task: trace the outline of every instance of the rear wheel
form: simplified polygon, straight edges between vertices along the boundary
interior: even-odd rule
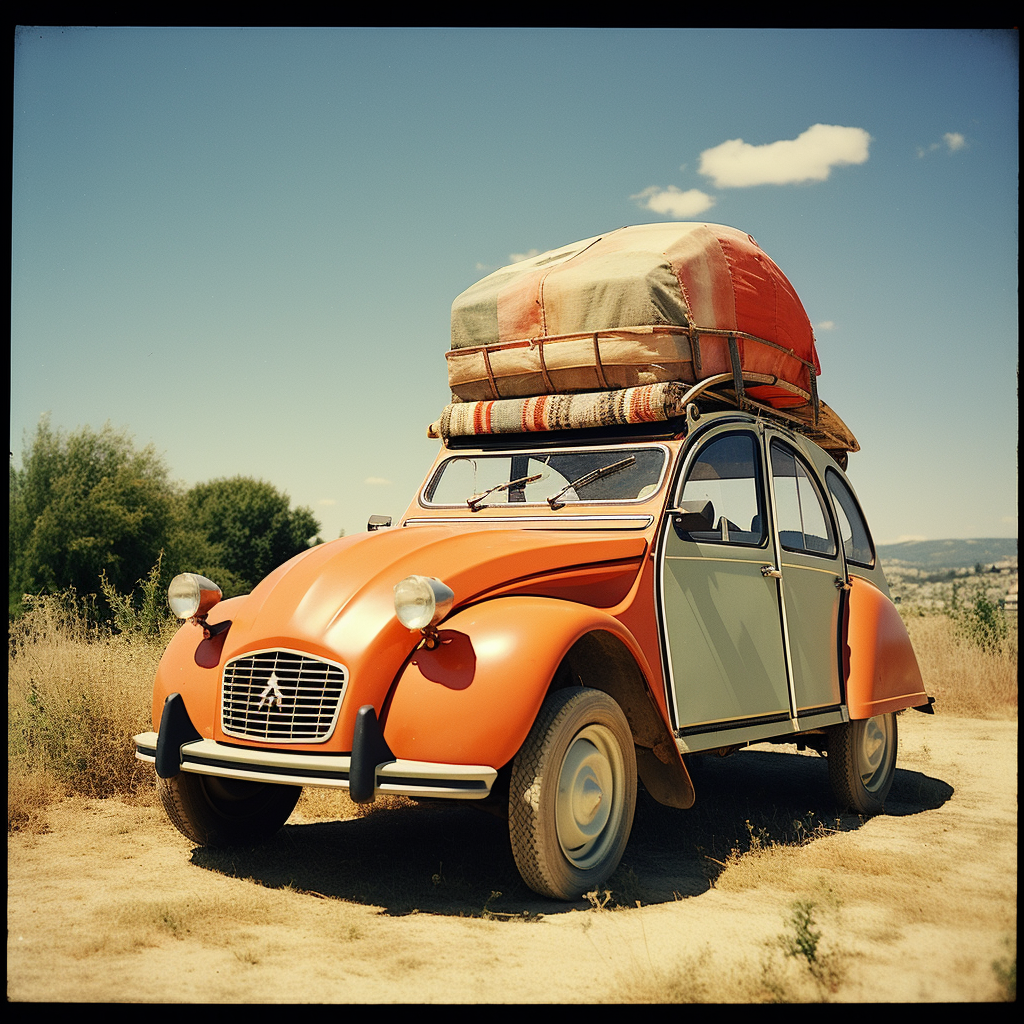
[[[830,729],[828,740],[828,760],[830,783],[837,801],[846,808],[864,815],[874,815],[882,812],[895,775],[898,745],[896,714],[890,713],[863,720],[852,721]]]
[[[575,899],[605,882],[618,866],[630,834],[637,791],[635,753],[630,727],[617,703],[604,692],[583,687],[557,690],[548,696],[528,737],[513,762],[509,799],[509,826],[513,854],[522,877],[536,893],[558,899]]]
[[[180,832],[195,843],[205,846],[221,846],[242,845],[261,841],[278,831],[292,812],[301,792],[301,787],[246,781],[181,772],[168,779],[157,778],[158,791],[163,805],[171,821]]]

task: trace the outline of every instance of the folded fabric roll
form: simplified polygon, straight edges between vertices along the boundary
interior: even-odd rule
[[[540,396],[490,401],[457,402],[447,406],[439,419],[427,430],[430,437],[449,437],[573,429],[583,429],[664,421],[684,414],[683,398],[689,389],[688,385],[677,382],[662,382],[617,390]]]

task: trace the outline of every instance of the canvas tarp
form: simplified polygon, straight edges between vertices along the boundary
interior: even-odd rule
[[[457,402],[622,389],[671,381],[694,383],[720,373],[752,373],[779,380],[789,387],[758,386],[750,389],[751,397],[781,409],[817,402],[815,378],[820,371],[811,324],[795,291],[780,269],[747,233],[722,225],[674,222],[626,227],[524,260],[495,272],[463,292],[452,305],[452,348],[447,354],[450,387]]]

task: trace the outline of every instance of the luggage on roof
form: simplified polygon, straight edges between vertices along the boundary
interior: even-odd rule
[[[682,415],[694,384],[704,400],[758,406],[775,411],[831,451],[856,451],[860,446],[844,423],[817,396],[817,377],[820,371],[811,324],[797,294],[781,270],[746,232],[723,225],[673,222],[630,226],[564,246],[500,269],[467,289],[453,303],[448,375],[454,401],[428,432],[441,437],[589,428],[667,420]]]
[[[464,291],[452,305],[452,349],[447,353],[450,389],[462,401],[619,389],[668,381],[694,383],[717,374],[740,370],[777,378],[781,386],[761,385],[750,395],[779,409],[803,404],[815,395],[815,378],[820,371],[811,324],[791,283],[748,233],[715,224],[677,223],[633,225],[547,252],[499,270]]]

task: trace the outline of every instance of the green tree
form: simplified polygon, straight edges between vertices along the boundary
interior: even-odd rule
[[[71,433],[53,429],[45,416],[24,448],[21,469],[10,468],[9,579],[12,598],[26,592],[54,591],[73,586],[81,595],[98,593],[101,573],[119,590],[130,591],[157,563],[174,521],[175,488],[168,479],[166,466],[151,444],[138,450],[129,435],[106,424],[98,433],[87,426]]]
[[[317,534],[321,526],[308,507],[290,508],[290,498],[265,481],[240,476],[198,484],[187,493],[185,503],[185,522],[193,534],[193,544],[197,533],[209,545],[205,554],[207,567],[220,566],[249,589],[280,564],[319,541]],[[214,568],[208,574],[228,593],[223,583],[213,574]]]
[[[70,433],[53,429],[45,416],[24,446],[21,469],[9,466],[9,583],[11,612],[20,611],[22,594],[74,588],[81,597],[103,593],[115,618],[128,612],[124,600],[134,607],[165,586],[178,572],[195,571],[214,579],[228,597],[246,593],[275,567],[307,547],[320,527],[309,508],[290,509],[288,497],[266,482],[240,477],[199,484],[188,491],[168,479],[167,467],[151,445],[138,450],[128,434],[106,425],[100,432],[87,427]],[[110,595],[126,595],[120,603]]]

